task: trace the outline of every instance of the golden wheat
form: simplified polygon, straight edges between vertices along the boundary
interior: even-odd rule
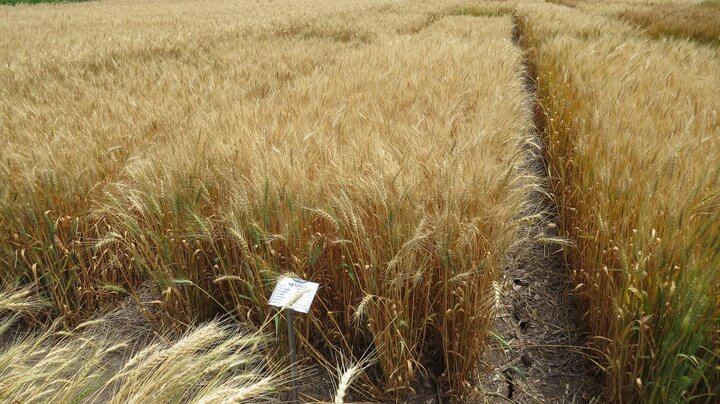
[[[302,341],[350,352],[377,345],[381,382],[375,384],[393,396],[408,394],[430,355],[443,355],[445,389],[460,395],[478,356],[493,315],[493,286],[523,213],[529,211],[527,196],[537,180],[526,167],[530,152],[530,116],[522,83],[521,53],[510,41],[512,3],[351,1],[340,3],[275,1],[271,3],[162,1],[150,4],[125,0],[55,6],[1,8],[0,129],[0,231],[5,241],[0,258],[4,283],[36,283],[69,323],[76,323],[147,283],[158,293],[162,319],[185,324],[226,312],[259,325],[272,313],[265,303],[275,278],[287,272],[322,283],[314,312],[298,321]],[[349,309],[362,303],[362,320]]]
[[[121,333],[107,334],[80,332],[60,332],[57,325],[39,334],[10,335],[5,320],[0,325],[0,338],[6,333],[15,339],[5,345],[0,355],[0,400],[8,402],[110,402],[114,403],[145,402],[149,399],[159,403],[219,403],[231,399],[244,402],[277,402],[288,380],[284,370],[264,364],[266,339],[239,330],[235,327],[214,323],[199,326],[175,341],[165,335],[164,342],[156,342],[135,353],[136,345],[126,328],[124,337]]]
[[[664,4],[641,7],[628,7],[619,14],[621,18],[631,23],[645,28],[648,35],[656,38],[666,36],[692,39],[703,43],[720,44],[720,3],[715,3],[719,5]]]
[[[588,307],[587,320],[597,337],[596,344],[605,354],[603,365],[608,375],[608,395],[619,402],[676,402],[694,399],[712,401],[717,399],[718,342],[716,334],[720,321],[717,309],[719,273],[720,195],[720,98],[720,50],[683,40],[651,41],[640,32],[598,12],[602,5],[596,5],[588,12],[547,5],[524,5],[522,9],[525,40],[535,60],[543,104],[548,114],[548,157],[564,232],[577,246],[568,254],[573,274]]]

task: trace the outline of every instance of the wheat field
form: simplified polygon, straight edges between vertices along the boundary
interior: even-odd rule
[[[511,306],[506,295],[508,257],[528,243],[530,229],[557,228],[560,236],[533,235],[566,258],[556,276],[568,278],[565,294],[577,297],[590,338],[580,350],[593,362],[605,395],[594,402],[714,402],[720,394],[720,275],[720,55],[716,1],[450,0],[406,1],[104,0],[0,7],[0,295],[0,401],[27,402],[277,402],[286,400],[291,377],[285,364],[284,315],[266,304],[277,278],[293,276],[321,283],[311,311],[294,319],[304,368],[298,377],[312,385],[316,368],[329,368],[335,383],[327,401],[401,402],[417,396],[430,381],[449,402],[496,402],[475,382],[490,365],[481,363],[482,352],[497,343],[507,353],[537,341],[503,340],[494,329],[500,306]],[[541,365],[495,364],[542,385]]]
[[[274,311],[265,305],[276,278],[287,273],[322,284],[314,311],[297,324],[303,343],[320,358],[337,349],[352,357],[370,348],[377,351],[379,377],[367,387],[399,398],[408,395],[432,356],[444,363],[441,376],[448,390],[462,396],[493,317],[493,281],[498,278],[506,251],[518,240],[517,225],[532,208],[527,196],[537,181],[525,163],[536,148],[530,135],[530,118],[522,82],[521,51],[512,44],[509,4],[378,2],[311,3],[230,1],[142,3],[125,0],[1,9],[1,98],[0,214],[2,282],[34,285],[70,327],[143,287],[152,288],[162,308],[155,317],[176,328],[224,314],[260,326]]]

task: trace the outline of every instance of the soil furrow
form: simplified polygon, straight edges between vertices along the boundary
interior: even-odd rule
[[[536,95],[535,68],[522,39],[522,29],[514,16],[513,40],[517,46],[523,48],[525,69],[524,85],[528,95],[528,106],[532,111],[534,119],[533,136],[540,150],[533,152],[532,169],[540,177],[543,188],[534,193],[535,209],[542,213],[542,219],[535,220],[522,229],[522,235],[527,237],[511,251],[499,286],[500,298],[495,325],[494,337],[482,358],[483,371],[479,386],[485,393],[485,402],[505,402],[524,403],[535,402],[558,403],[603,402],[600,375],[584,351],[588,335],[582,323],[582,316],[574,298],[564,259],[563,248],[571,248],[560,244],[555,222],[557,209],[552,199],[544,156],[544,113]]]

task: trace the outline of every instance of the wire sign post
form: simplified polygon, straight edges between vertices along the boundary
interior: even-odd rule
[[[319,286],[318,283],[311,282],[300,279],[288,277],[285,277],[280,279],[276,285],[270,298],[268,304],[277,307],[284,308],[286,313],[287,331],[288,335],[289,355],[291,370],[292,402],[297,404],[299,401],[299,390],[297,382],[297,372],[295,339],[293,323],[294,312],[307,313],[309,310]]]

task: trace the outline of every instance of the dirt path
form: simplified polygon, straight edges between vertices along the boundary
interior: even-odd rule
[[[544,238],[557,236],[556,228],[552,224],[556,210],[552,200],[539,191],[533,197],[547,213],[547,221],[530,225],[522,230],[528,235],[528,241],[519,245],[510,253],[500,286],[500,306],[495,325],[496,337],[481,359],[485,372],[478,384],[485,393],[484,402],[501,402],[592,403],[602,402],[602,381],[593,364],[583,353],[587,335],[583,328],[581,314],[571,293],[572,286],[568,278],[561,245],[544,242]],[[544,145],[542,130],[542,112],[535,96],[536,85],[529,75],[524,79],[530,105],[536,115],[534,134],[539,145]],[[533,169],[547,181],[547,171],[542,155],[537,155]],[[513,40],[520,47],[520,33],[514,24]],[[535,71],[529,63],[526,59],[526,70]]]

